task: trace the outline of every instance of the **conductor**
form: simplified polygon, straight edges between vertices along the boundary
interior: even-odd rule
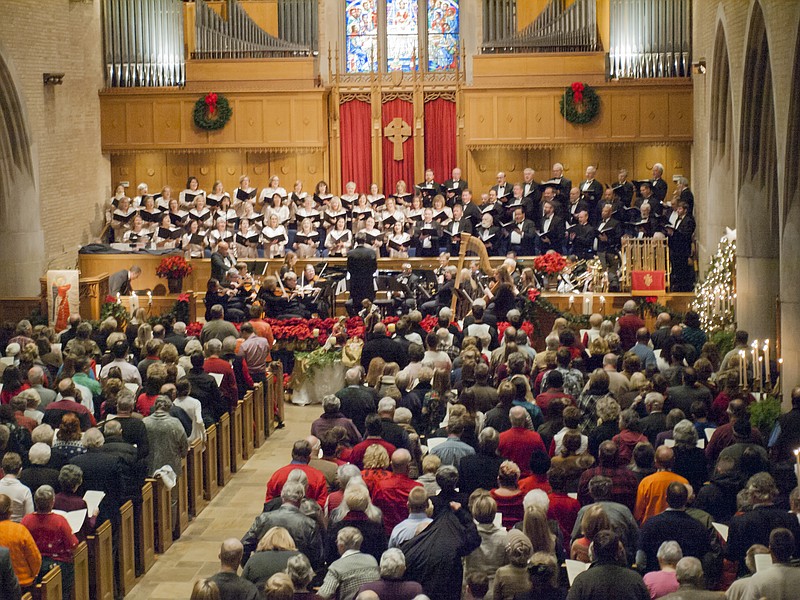
[[[356,315],[361,306],[363,299],[375,300],[374,274],[378,270],[376,251],[367,244],[366,235],[361,231],[355,237],[356,247],[347,254],[347,269],[348,273],[350,297],[345,304],[347,311],[350,316]]]

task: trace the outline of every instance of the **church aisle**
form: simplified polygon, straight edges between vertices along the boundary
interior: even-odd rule
[[[197,579],[210,576],[219,571],[218,553],[221,542],[228,537],[241,538],[263,507],[266,484],[273,471],[289,462],[291,458],[291,449],[293,442],[310,434],[310,423],[322,413],[320,405],[300,407],[287,403],[285,409],[286,427],[275,432],[256,453],[219,493],[216,497],[165,554],[157,556],[155,565],[138,583],[125,599],[132,600],[182,600],[190,597],[193,584]]]

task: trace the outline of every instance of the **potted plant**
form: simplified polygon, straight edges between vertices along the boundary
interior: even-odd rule
[[[544,276],[546,289],[557,290],[558,280],[557,275],[566,267],[567,263],[566,258],[558,253],[552,251],[534,258],[534,270]]]
[[[181,293],[183,279],[193,271],[193,267],[189,264],[183,256],[180,255],[164,256],[156,270],[156,275],[160,278],[165,278],[168,282],[168,288],[170,293]]]

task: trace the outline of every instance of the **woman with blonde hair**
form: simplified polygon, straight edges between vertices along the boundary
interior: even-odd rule
[[[524,515],[522,530],[531,542],[533,552],[545,552],[551,554],[555,554],[556,548],[556,537],[550,530],[546,513],[540,506],[534,505],[526,507]]]
[[[518,486],[520,475],[520,467],[512,461],[507,460],[500,464],[497,479],[497,487],[490,491],[491,496],[497,504],[498,512],[502,513],[502,524],[506,529],[510,529],[517,523],[523,520],[524,513],[523,506],[523,501],[525,494]]]
[[[152,326],[146,322],[140,324],[137,330],[134,345],[135,350],[140,360],[145,357],[145,347],[148,341],[153,340]]]
[[[494,600],[512,600],[518,594],[523,594],[531,589],[531,585],[527,570],[527,565],[532,553],[532,544],[525,534],[517,530],[511,530],[508,534],[505,551],[509,563],[496,570],[493,591]]]
[[[364,468],[361,473],[362,478],[371,494],[373,493],[376,483],[381,480],[388,478],[391,474],[388,469],[390,464],[390,458],[386,449],[381,444],[372,444],[365,450],[363,462]]]
[[[265,600],[291,600],[294,596],[294,585],[289,575],[280,571],[271,576],[265,583],[262,592],[262,598]]]
[[[353,527],[359,530],[363,536],[364,540],[360,551],[371,555],[380,561],[381,554],[388,548],[388,537],[384,528],[382,512],[371,502],[370,492],[363,483],[351,480],[344,492],[342,504],[334,511],[326,536],[325,556],[329,563],[337,559],[339,555],[336,542],[339,531],[346,527]]]
[[[210,579],[199,579],[194,585],[191,593],[190,600],[220,600],[221,597],[219,589],[216,583]]]
[[[365,378],[365,382],[368,387],[377,390],[379,386],[381,378],[383,374],[386,363],[381,357],[375,357],[370,361]]]
[[[241,576],[259,587],[276,573],[285,571],[290,558],[300,554],[292,537],[287,529],[283,527],[276,526],[269,529],[261,539],[245,565]]]

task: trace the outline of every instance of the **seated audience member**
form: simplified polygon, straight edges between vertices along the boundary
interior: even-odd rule
[[[531,584],[527,569],[527,565],[532,553],[532,547],[531,540],[523,533],[513,528],[508,534],[505,549],[507,564],[498,568],[495,573],[493,589],[493,599],[498,600],[512,600],[518,595],[527,593],[531,589]]]
[[[28,455],[29,465],[25,467],[19,477],[19,481],[24,485],[29,488],[32,495],[42,485],[49,485],[55,489],[58,487],[58,470],[53,468],[49,465],[51,456],[51,449],[49,445],[40,442],[33,444]]]
[[[688,481],[673,471],[674,467],[674,453],[672,449],[665,446],[661,446],[656,450],[655,459],[657,469],[655,473],[644,478],[639,484],[634,512],[634,516],[640,524],[644,524],[646,520],[655,515],[662,513],[667,507],[667,490],[671,483],[676,482],[687,485]]]
[[[360,531],[354,527],[345,527],[337,533],[336,544],[340,557],[331,563],[318,594],[321,598],[326,599],[336,597],[340,600],[354,600],[361,586],[367,583],[378,581],[381,577],[377,560],[371,555],[361,552],[361,546],[364,540]]]
[[[78,399],[80,393],[70,378],[65,378],[58,382],[58,389],[61,399],[51,403],[45,408],[44,412],[43,423],[49,424],[52,428],[60,427],[63,416],[68,414],[75,415],[79,421],[79,430],[85,430],[95,424],[94,418],[86,407],[82,405]]]
[[[287,562],[286,572],[289,576],[294,587],[294,591],[293,600],[320,600],[318,595],[308,589],[314,576],[314,572],[308,559],[305,555],[300,553],[289,558]]]
[[[52,512],[55,498],[55,494],[52,487],[45,485],[39,488],[34,498],[35,512],[27,515],[23,518],[22,523],[30,532],[42,556],[42,564],[37,581],[55,566],[59,566],[62,574],[63,599],[67,600],[71,597],[74,580],[73,552],[79,542],[65,518]]]
[[[260,597],[264,600],[293,600],[294,596],[294,586],[290,576],[283,572],[279,572],[271,576],[265,583],[261,591],[262,592]]]
[[[681,600],[686,598],[690,598],[698,600],[722,600],[726,596],[721,592],[706,591],[702,563],[698,558],[686,556],[679,560],[676,566],[676,577],[679,585],[678,590],[663,597],[667,600]],[[788,598],[791,596],[772,595],[768,595],[769,600],[781,600],[781,598]],[[759,599],[762,596],[752,596]],[[796,580],[800,583],[800,578]]]
[[[258,589],[252,582],[238,575],[238,569],[243,553],[243,547],[241,542],[234,538],[229,538],[222,543],[219,554],[220,566],[220,571],[209,579],[218,586],[220,600],[260,600],[260,595]]]
[[[566,488],[571,492],[577,492],[581,476],[586,470],[594,465],[595,461],[594,457],[588,454],[580,454],[581,436],[577,431],[568,431],[564,436],[562,440],[561,451],[551,459],[551,464],[554,466],[563,470],[566,480]]]
[[[0,493],[8,497],[10,501],[10,520],[19,523],[25,515],[33,512],[34,508],[33,498],[30,489],[20,482],[19,477],[22,470],[22,460],[19,454],[12,452],[6,452],[2,459],[2,470],[5,475],[0,480]]]
[[[383,436],[384,429],[381,417],[378,414],[372,413],[365,419],[366,428],[364,440],[353,447],[348,459],[352,463],[359,467],[363,467],[364,455],[369,447],[376,444],[383,446],[389,456],[393,454],[396,448],[393,444],[386,440]]]
[[[643,579],[650,593],[651,600],[656,600],[678,590],[679,584],[676,575],[676,566],[683,556],[680,545],[674,540],[664,541],[660,546],[656,554],[660,570],[647,572]]]
[[[523,502],[525,495],[518,486],[520,472],[519,468],[514,462],[506,460],[500,466],[497,481],[497,487],[490,491],[492,497],[497,503],[498,510],[502,515],[502,523],[504,528],[509,529],[522,520],[524,515]]]
[[[589,484],[592,478],[599,475],[610,478],[613,483],[613,490],[611,500],[622,504],[633,510],[636,500],[638,481],[635,475],[624,465],[619,464],[617,445],[613,441],[609,440],[599,445],[597,460],[597,466],[587,469],[581,476],[578,491],[578,501],[584,506],[592,501],[589,492]]]
[[[11,500],[6,494],[0,494],[0,546],[9,549],[11,565],[21,588],[29,588],[34,582],[39,573],[42,562],[42,556],[30,532],[24,525],[11,521]]]
[[[412,600],[424,592],[422,586],[417,581],[404,581],[403,577],[406,570],[406,563],[404,554],[398,548],[389,548],[381,555],[379,564],[380,580],[362,585],[359,589],[359,595],[370,591],[375,593],[380,598],[402,600]]]
[[[330,522],[326,534],[326,558],[329,563],[335,560],[338,556],[336,543],[338,531],[347,527],[354,527],[361,533],[364,539],[361,549],[364,553],[372,555],[377,561],[388,545],[388,536],[383,528],[382,513],[371,501],[367,487],[359,482],[351,481],[345,491],[342,504],[330,516]]]
[[[267,484],[265,503],[274,498],[281,497],[281,490],[289,475],[294,469],[300,469],[306,474],[308,481],[307,497],[316,500],[321,507],[325,506],[327,495],[327,483],[323,473],[309,465],[311,457],[311,444],[306,440],[299,440],[294,443],[292,450],[292,459],[289,464],[276,470],[271,477]]]

